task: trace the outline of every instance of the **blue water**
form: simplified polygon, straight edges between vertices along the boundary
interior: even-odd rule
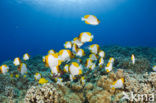
[[[63,48],[63,43],[66,41],[71,40],[82,32],[88,31],[92,33],[95,37],[93,43],[97,43],[101,45],[111,45],[134,46],[143,46],[156,47],[156,0],[92,0],[69,0],[65,1],[61,0],[0,0],[0,62],[7,60],[13,60],[14,57],[22,57],[23,54],[27,52],[31,55],[45,55],[49,49],[54,49],[57,51]],[[93,26],[87,25],[81,21],[81,17],[87,14],[91,14],[95,15],[100,19],[101,23],[97,26]],[[42,1],[38,3],[37,1]]]

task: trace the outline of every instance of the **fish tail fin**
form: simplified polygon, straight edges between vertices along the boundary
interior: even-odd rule
[[[83,17],[80,19],[83,21],[85,21],[85,18]]]

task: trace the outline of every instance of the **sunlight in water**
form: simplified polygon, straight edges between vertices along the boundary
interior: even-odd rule
[[[39,9],[41,9],[50,13],[55,14],[63,15],[67,15],[72,13],[74,16],[74,14],[76,15],[80,13],[85,13],[83,12],[89,13],[87,12],[91,13],[91,11],[95,13],[95,12],[98,13],[100,11],[104,12],[116,7],[119,4],[124,1],[126,0],[16,0],[20,3],[23,3],[27,4],[32,5],[32,7]]]
[[[16,0],[21,3],[23,2],[39,5],[40,5],[44,6],[42,5],[47,6],[53,6],[54,4],[57,5],[78,5],[82,6],[83,4],[83,6],[92,5],[103,4],[103,6],[107,5],[118,2],[115,0]],[[118,0],[120,2],[125,0]]]

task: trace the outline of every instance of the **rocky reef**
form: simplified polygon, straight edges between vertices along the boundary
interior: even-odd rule
[[[101,68],[97,67],[96,69],[92,70],[84,71],[85,73],[86,81],[83,85],[77,76],[78,79],[74,81],[70,81],[67,75],[61,77],[64,79],[62,83],[56,83],[50,74],[49,70],[42,61],[42,56],[37,56],[32,58],[28,61],[22,61],[27,64],[29,69],[27,75],[24,77],[19,74],[17,69],[11,61],[7,61],[2,64],[7,64],[10,68],[9,73],[5,75],[0,74],[0,103],[131,103],[136,103],[139,101],[133,101],[126,99],[122,99],[124,96],[123,92],[130,96],[132,92],[135,94],[156,94],[156,72],[152,72],[152,66],[156,64],[156,48],[136,47],[131,47],[109,46],[103,46],[101,50],[104,50],[106,54],[105,60],[106,61],[111,57],[115,57],[115,60],[113,68],[115,68],[111,72],[107,73]],[[34,79],[34,75],[36,72],[40,72],[44,78],[48,79],[48,83],[41,85]],[[115,81],[121,78],[125,79],[123,88],[116,89],[112,89],[110,86],[112,85],[114,81]],[[136,63],[133,65],[130,58],[131,54],[135,54],[136,58]],[[148,102],[144,97],[141,102]],[[86,57],[83,57],[82,62],[83,63]],[[105,62],[106,66],[107,62]],[[86,53],[87,55],[87,50]]]

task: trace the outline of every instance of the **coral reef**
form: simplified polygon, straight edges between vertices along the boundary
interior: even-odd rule
[[[147,94],[156,93],[155,88],[156,90],[155,86],[156,88],[156,80],[155,76],[156,78],[156,74],[155,72],[151,72],[149,75],[148,73],[142,74],[138,74],[140,75],[136,74],[124,73],[125,81],[125,87],[126,91],[131,92],[142,94]]]
[[[135,72],[136,73],[145,73],[145,72],[150,70],[151,68],[149,60],[148,60],[145,58],[137,58],[135,65],[134,63],[133,65],[130,59],[124,59],[120,60],[120,61],[117,67],[127,69],[129,69]]]
[[[75,101],[74,103],[83,103],[83,101],[81,101],[83,97],[77,94],[70,92],[70,89],[65,86],[64,86],[57,84],[52,84],[49,83],[45,84],[37,86],[33,86],[28,90],[24,100],[25,102],[26,103],[33,103],[31,102],[35,103],[33,102],[38,103],[73,103],[73,101]]]
[[[5,75],[0,74],[0,103],[17,103],[15,102],[24,103],[33,103],[37,102],[50,103],[119,103],[129,103],[129,100],[120,100],[123,96],[123,92],[130,94],[130,92],[144,94],[156,93],[155,88],[156,90],[156,73],[151,71],[151,67],[156,64],[156,59],[155,48],[139,48],[135,47],[131,48],[129,47],[109,46],[107,47],[105,46],[101,49],[106,52],[105,64],[101,69],[97,66],[94,70],[90,70],[84,66],[83,75],[86,80],[83,86],[80,80],[81,76],[77,76],[75,81],[70,81],[68,73],[61,75],[61,78],[63,78],[63,82],[59,84],[55,80],[55,76],[51,76],[50,70],[45,65],[42,61],[42,56],[37,56],[32,58],[28,61],[21,61],[28,65],[29,70],[25,77],[19,74],[17,67],[13,65],[11,61],[3,62],[9,66],[9,73]],[[113,89],[110,87],[112,83],[120,78],[124,78],[125,82],[124,83],[124,87],[119,89]],[[107,74],[104,70],[104,66],[108,63],[107,62],[110,57],[114,57],[115,61],[113,66],[113,70]],[[37,80],[34,79],[34,74],[38,72],[41,73],[42,77],[49,81],[47,84],[39,85]],[[130,59],[131,54],[136,54],[136,63],[133,65]],[[81,63],[83,65],[85,65],[85,62],[88,57],[84,56]],[[71,61],[77,61],[74,57]],[[86,55],[89,55],[89,51],[88,53],[86,49]],[[98,62],[93,62],[96,63]]]

